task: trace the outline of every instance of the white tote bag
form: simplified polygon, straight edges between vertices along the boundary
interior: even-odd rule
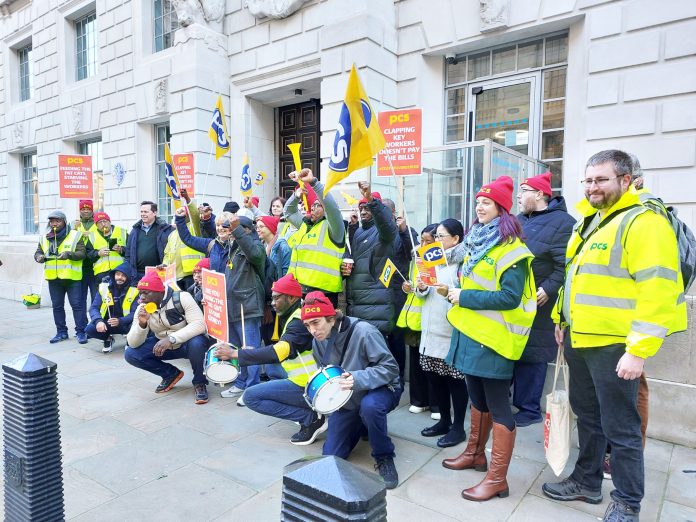
[[[568,393],[569,370],[563,354],[563,348],[559,347],[555,370],[552,392],[546,395],[546,415],[544,427],[544,448],[547,461],[556,476],[560,476],[568,460],[570,449],[572,425],[572,415]],[[559,372],[563,375],[564,389],[558,389],[558,380]]]

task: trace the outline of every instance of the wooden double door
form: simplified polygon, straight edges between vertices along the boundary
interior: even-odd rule
[[[279,179],[278,194],[287,199],[292,193],[296,185],[288,176],[295,169],[292,155],[287,146],[290,143],[301,143],[300,157],[303,168],[310,168],[316,177],[319,177],[320,153],[320,104],[318,99],[311,99],[310,101],[288,106],[280,107],[278,111],[278,127],[279,137],[277,141],[279,164]]]

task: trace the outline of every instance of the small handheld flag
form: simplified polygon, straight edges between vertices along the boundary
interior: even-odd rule
[[[418,253],[422,261],[424,267],[428,268],[433,266],[446,264],[446,262],[443,245],[439,240],[431,244],[422,246],[418,248]]]
[[[227,132],[224,113],[221,96],[219,95],[213,114],[210,128],[208,134],[216,148],[216,159],[219,159],[223,155],[230,150],[230,141]]]
[[[360,81],[354,63],[350,75],[340,115],[334,142],[332,155],[329,161],[329,173],[324,192],[325,196],[332,187],[347,177],[355,170],[371,166],[373,162],[373,156],[385,147],[386,142],[378,123],[377,115],[373,112],[367,95]]]
[[[254,184],[258,186],[261,186],[265,182],[267,174],[263,171],[258,171],[254,178]]]
[[[388,288],[390,284],[391,280],[393,276],[397,271],[396,267],[392,261],[387,258],[383,269],[380,275],[380,281],[384,286]]]
[[[341,190],[341,194],[346,202],[349,206],[354,207],[358,205],[359,201],[359,200],[351,196],[345,192]]]
[[[164,144],[165,168],[165,177],[167,193],[174,200],[174,208],[177,209],[181,207],[180,185],[177,174],[173,166],[172,158],[167,143]]]
[[[252,180],[249,171],[249,160],[248,155],[246,152],[244,155],[242,171],[241,174],[240,191],[243,196],[251,196],[252,192]]]

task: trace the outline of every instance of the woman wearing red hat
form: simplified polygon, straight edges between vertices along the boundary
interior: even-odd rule
[[[516,218],[509,213],[512,206],[513,180],[506,175],[482,187],[476,196],[476,220],[466,235],[462,244],[462,263],[460,267],[460,288],[450,289],[448,297],[453,306],[446,315],[455,329],[449,352],[445,361],[466,375],[466,381],[471,401],[471,431],[467,448],[459,457],[443,460],[443,466],[454,470],[471,469],[484,472],[488,467],[485,452],[485,446],[491,430],[493,434],[493,445],[490,467],[484,479],[477,485],[464,490],[461,495],[467,500],[484,501],[496,496],[507,497],[509,492],[506,476],[513,450],[516,432],[509,400],[509,389],[513,373],[514,361],[519,359],[525,346],[536,310],[536,291],[530,266],[533,256],[520,239],[521,227]]]

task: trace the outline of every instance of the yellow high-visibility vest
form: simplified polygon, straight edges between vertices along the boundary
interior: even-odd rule
[[[44,264],[44,275],[46,280],[53,280],[57,279],[72,280],[78,281],[82,279],[82,260],[77,261],[66,259],[47,258]],[[66,252],[74,252],[82,236],[78,231],[71,230],[58,247],[57,255]],[[49,241],[44,234],[41,240],[41,248],[45,256],[48,257],[49,246]]]
[[[110,250],[108,256],[100,257],[96,260],[93,266],[94,275],[97,275],[112,270],[124,262],[123,256],[116,251]],[[109,248],[109,242],[96,228],[89,233],[89,239],[94,249],[98,251],[104,248]],[[124,248],[126,247],[127,239],[127,232],[118,226],[114,226],[110,238],[116,238],[116,244]]]
[[[472,310],[455,304],[447,313],[448,320],[457,330],[508,359],[519,360],[524,350],[536,312],[536,291],[531,266],[533,255],[519,239],[511,243],[496,246],[476,264],[471,273],[465,277],[460,277],[462,291],[470,290],[501,291],[500,279],[505,270],[518,263],[526,263],[528,274],[522,297],[518,306],[511,310]]]
[[[552,318],[558,324],[564,301],[570,317],[565,318],[570,325],[571,343],[574,348],[590,348],[625,342],[629,353],[644,358],[654,355],[660,347],[665,336],[687,328],[687,313],[676,238],[670,224],[664,217],[641,205],[639,195],[634,191],[628,191],[608,210],[593,233],[583,241],[581,228],[596,211],[585,199],[576,206],[585,219],[577,224],[568,243],[566,255],[566,285],[560,293]],[[570,295],[566,295],[565,287],[570,289]]]
[[[398,327],[407,328],[413,331],[422,331],[422,307],[426,298],[416,295],[415,290],[407,295],[406,301],[398,317],[396,324]],[[415,285],[416,275],[416,269],[414,261],[411,262],[409,277],[411,282]]]
[[[127,291],[122,304],[123,316],[127,316],[130,312],[133,303],[138,297],[139,293],[136,287],[129,287]],[[108,289],[104,294],[100,291],[102,302],[100,309],[100,315],[106,319],[108,306],[113,303],[113,298],[111,293]]]
[[[309,349],[301,353],[293,359],[286,359],[280,363],[287,374],[290,381],[302,387],[305,387],[310,377],[318,368],[312,354],[311,345]],[[283,330],[283,335],[287,327],[290,322],[295,319],[300,319],[301,315],[301,309],[297,308],[291,315],[285,323]]]
[[[304,221],[300,228],[292,237],[292,249],[290,265],[288,272],[293,274],[298,282],[302,285],[334,293],[342,291],[342,282],[341,267],[345,246],[341,247],[336,246],[330,238],[327,219],[324,219],[310,227]]]

